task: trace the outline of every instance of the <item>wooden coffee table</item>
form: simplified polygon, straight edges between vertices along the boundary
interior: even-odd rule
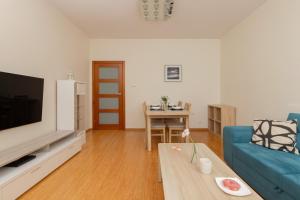
[[[225,193],[216,185],[215,177],[240,177],[234,172],[204,144],[197,143],[198,153],[199,157],[207,157],[212,161],[213,165],[211,174],[207,175],[201,173],[196,164],[191,164],[190,161],[193,150],[193,144],[189,143],[184,143],[176,144],[159,144],[158,147],[159,148],[160,180],[162,179],[163,183],[164,195],[166,200],[242,200],[251,200],[262,199],[256,192],[249,187],[252,192],[252,195],[241,197],[232,196]],[[175,145],[178,145],[183,150],[178,151],[171,148]]]

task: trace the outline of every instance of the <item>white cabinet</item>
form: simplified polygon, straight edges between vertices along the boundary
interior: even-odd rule
[[[84,143],[85,133],[84,131],[79,134],[74,134],[56,142],[52,143],[46,151],[41,149],[40,152],[36,153],[36,158],[21,166],[16,168],[0,167],[0,200],[14,200],[41,180],[81,150],[82,144]]]
[[[87,84],[82,82],[78,82],[73,80],[58,80],[57,83],[57,130],[61,131],[62,130],[73,130],[71,131],[86,130],[86,125],[85,121],[86,117],[86,98]]]

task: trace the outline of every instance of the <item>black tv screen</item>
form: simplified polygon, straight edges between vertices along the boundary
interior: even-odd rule
[[[0,130],[11,128],[24,125],[41,121],[42,119],[43,95],[44,79],[40,78],[26,76],[22,75],[18,75],[4,72],[0,72]]]

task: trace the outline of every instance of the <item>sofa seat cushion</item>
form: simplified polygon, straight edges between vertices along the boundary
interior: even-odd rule
[[[260,175],[254,170],[246,164],[244,163],[238,159],[234,159],[233,163],[234,169],[241,178],[245,181],[258,193],[265,199],[272,200],[295,200],[295,198],[288,193],[287,192],[283,192],[279,189],[277,185],[273,184],[272,182],[268,180],[264,177]]]
[[[288,175],[284,175],[282,180],[282,184],[281,188],[285,191],[290,195],[296,199],[300,198],[300,174],[290,174]]]
[[[280,187],[282,186],[282,179],[283,175],[292,174],[300,174],[300,156],[293,154],[280,151],[272,150],[254,144],[248,143],[242,144],[234,144],[233,148],[233,156],[243,162],[251,168],[255,170],[258,174],[264,177],[276,185]]]

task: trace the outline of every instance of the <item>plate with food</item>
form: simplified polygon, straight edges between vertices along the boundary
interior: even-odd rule
[[[175,110],[181,110],[184,109],[180,106],[172,106],[172,109]]]
[[[216,177],[215,180],[219,188],[226,193],[235,196],[246,196],[251,194],[251,192],[247,185],[245,185],[242,181],[237,178],[223,177]]]
[[[157,105],[151,105],[150,108],[152,110],[161,110],[161,106]]]

